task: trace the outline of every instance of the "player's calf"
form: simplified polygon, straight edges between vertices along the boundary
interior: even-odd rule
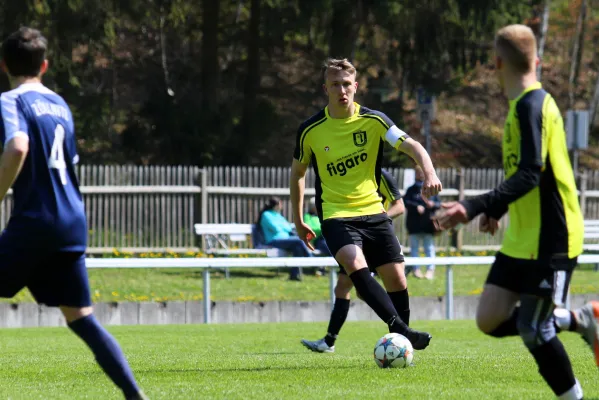
[[[126,399],[144,399],[146,398],[139,388],[134,378],[131,370],[120,347],[114,338],[101,326],[92,313],[92,307],[75,308],[71,307],[60,307],[67,321],[68,327],[86,343],[93,353],[99,365],[109,377],[122,391]]]
[[[407,280],[405,274],[405,266],[403,262],[393,262],[382,265],[377,268],[377,272],[383,281],[386,290],[400,318],[405,324],[409,326],[410,316],[409,295],[407,287]]]
[[[476,319],[477,327],[484,333],[492,336],[499,337],[517,335],[516,319],[517,313],[514,312],[515,306],[519,298],[517,294],[505,288],[492,284],[486,284],[480,298],[476,314]]]
[[[556,395],[564,399],[582,399],[582,390],[574,375],[570,361],[565,349],[557,337],[553,317],[553,303],[551,299],[540,298],[533,296],[522,296],[520,309],[518,314],[517,327],[523,341],[537,363],[539,372]]]

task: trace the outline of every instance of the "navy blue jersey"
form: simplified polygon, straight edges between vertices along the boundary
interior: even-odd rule
[[[85,251],[87,236],[86,218],[83,203],[75,173],[74,166],[78,160],[72,115],[68,106],[61,97],[40,83],[27,83],[0,96],[2,123],[0,130],[0,137],[5,148],[9,141],[16,137],[29,138],[29,151],[21,171],[13,187],[14,207],[6,230],[3,234],[15,239],[15,244],[21,246],[70,251]]]

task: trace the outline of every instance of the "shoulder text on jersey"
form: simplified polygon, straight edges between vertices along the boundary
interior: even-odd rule
[[[62,106],[63,105],[43,101],[38,99],[30,105],[35,113],[38,117],[45,115],[50,115],[61,118],[69,122],[69,113],[66,107]]]

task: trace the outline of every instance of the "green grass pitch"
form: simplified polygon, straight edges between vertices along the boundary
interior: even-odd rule
[[[534,362],[518,338],[500,340],[487,337],[477,332],[473,321],[414,321],[413,327],[429,330],[434,336],[429,349],[416,352],[414,368],[390,370],[379,369],[374,363],[372,353],[376,340],[386,332],[381,322],[350,322],[342,329],[335,354],[314,354],[302,347],[299,342],[301,338],[318,339],[326,329],[326,323],[309,323],[108,327],[121,344],[130,361],[138,380],[151,399],[380,399],[384,398],[415,399],[549,399],[554,397],[537,372]],[[120,394],[96,365],[85,345],[65,328],[0,329],[0,399],[121,399]],[[589,347],[574,333],[562,333],[560,337],[568,350],[577,376],[585,392],[585,399],[599,399],[599,371],[593,362]]]

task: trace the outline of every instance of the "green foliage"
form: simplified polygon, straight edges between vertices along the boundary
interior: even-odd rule
[[[258,35],[250,32],[251,1],[217,1],[165,0],[161,1],[45,0],[12,1],[0,0],[4,37],[22,23],[28,23],[42,30],[48,37],[51,68],[45,79],[47,85],[64,96],[73,109],[83,162],[184,163],[288,163],[294,133],[299,123],[322,105],[319,70],[321,61],[330,53],[354,59],[365,79],[384,70],[389,78],[388,91],[403,95],[387,106],[396,122],[403,119],[402,102],[416,87],[423,86],[436,93],[451,90],[454,80],[487,59],[494,31],[502,24],[522,21],[530,16],[536,1],[502,0],[483,1],[467,0],[364,0],[360,2],[301,0],[263,0],[256,3]],[[217,24],[206,24],[204,12],[216,8]],[[385,109],[385,104],[375,102],[371,106]],[[258,53],[258,64],[248,58]],[[269,148],[262,154],[257,153],[265,144]],[[215,41],[203,46],[205,37]],[[205,51],[213,45],[218,51]],[[281,146],[286,151],[271,151]]]

